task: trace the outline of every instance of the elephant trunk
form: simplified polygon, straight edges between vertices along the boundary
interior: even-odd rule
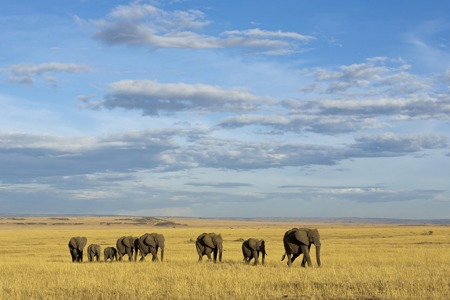
[[[222,262],[222,253],[223,249],[221,245],[219,248],[219,262]]]
[[[321,266],[320,255],[320,251],[321,245],[316,245],[316,255],[317,263],[319,267]]]
[[[161,262],[163,262],[164,256],[164,247],[161,247]]]

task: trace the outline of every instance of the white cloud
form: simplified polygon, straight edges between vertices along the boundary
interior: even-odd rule
[[[304,70],[300,73],[313,80],[299,91],[303,93],[299,97],[280,101],[275,103],[268,109],[256,111],[251,113],[225,117],[219,122],[219,126],[226,128],[240,128],[246,126],[260,126],[272,129],[279,133],[293,132],[298,133],[312,132],[320,134],[333,135],[340,133],[364,132],[368,130],[392,128],[406,126],[408,121],[413,122],[435,120],[448,121],[450,114],[450,99],[448,95],[448,87],[441,86],[447,82],[448,73],[430,77],[423,77],[406,72],[410,67],[402,60],[391,60],[387,58],[375,57],[365,63],[340,66],[336,69],[319,68],[312,71]]]
[[[224,89],[219,87],[203,84],[171,83],[166,84],[148,80],[124,80],[112,83],[109,85],[109,92],[105,97],[105,101],[98,103],[93,103],[92,107],[120,108],[142,110],[144,115],[156,115],[160,112],[193,111],[201,113],[204,112],[238,112],[255,110],[265,104],[274,102],[271,99],[257,96],[239,89]]]
[[[226,31],[222,33],[226,35],[237,36],[241,36],[260,37],[265,38],[288,39],[293,39],[305,42],[308,42],[315,39],[315,37],[301,34],[294,32],[285,32],[280,30],[276,31],[272,31],[262,30],[258,28],[253,29],[245,30],[238,30]]]
[[[5,70],[8,75],[8,80],[11,82],[23,84],[30,84],[34,83],[37,79],[42,78],[46,82],[52,84],[56,84],[57,80],[54,76],[48,74],[75,73],[82,73],[93,72],[92,68],[87,65],[81,64],[68,63],[54,62],[48,62],[50,63],[32,64],[25,63],[15,64],[10,66]]]
[[[393,60],[386,58],[374,57],[376,58],[368,58],[364,63],[344,65],[332,70],[324,68],[317,68],[309,72],[309,76],[313,77],[313,82],[302,87],[300,91],[309,92],[317,92],[349,96],[349,92],[368,95],[375,94],[387,94],[391,95],[406,94],[411,94],[426,91],[430,89],[429,79],[425,78],[420,78],[406,71],[411,67],[401,59]]]
[[[203,12],[197,10],[175,11],[166,11],[151,5],[136,2],[131,4],[118,6],[114,9],[103,19],[92,22],[98,29],[94,34],[94,38],[110,45],[126,44],[131,45],[145,45],[155,48],[186,48],[190,49],[225,48],[252,48],[261,53],[278,55],[291,53],[297,50],[299,43],[307,43],[313,41],[314,37],[293,32],[275,31],[269,31],[257,28],[245,30],[230,30],[217,34],[205,34],[205,27],[210,23]]]

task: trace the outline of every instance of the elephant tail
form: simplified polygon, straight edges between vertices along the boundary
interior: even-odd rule
[[[284,253],[281,259],[282,262],[285,258],[286,256],[286,253]]]

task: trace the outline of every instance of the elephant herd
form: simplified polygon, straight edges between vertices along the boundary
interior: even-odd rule
[[[161,261],[164,259],[164,244],[165,240],[163,234],[153,233],[147,233],[139,237],[125,236],[119,237],[116,243],[116,247],[108,247],[104,249],[104,261],[121,261],[126,254],[130,262],[137,259],[138,251],[141,257],[139,261],[143,261],[148,254],[152,254],[152,261],[158,261],[157,255],[159,248]],[[312,244],[314,244],[316,249],[316,257],[318,266],[321,266],[320,255],[321,244],[318,229],[300,228],[294,228],[289,230],[284,234],[283,241],[285,252],[281,260],[288,258],[287,263],[290,267],[299,255],[303,254],[302,268],[307,264],[311,267],[310,250]],[[197,252],[199,257],[198,261],[202,261],[202,257],[206,255],[208,259],[216,262],[218,257],[220,263],[222,261],[223,241],[221,234],[209,233],[203,233],[197,237],[195,244]],[[251,238],[244,241],[242,245],[243,260],[248,265],[253,258],[255,266],[259,263],[259,255],[262,254],[262,263],[264,266],[265,256],[267,255],[265,247],[265,240]],[[72,258],[72,262],[83,262],[83,250],[87,243],[87,238],[78,236],[71,238],[68,245]],[[101,247],[96,244],[90,244],[87,249],[88,261],[100,260]]]
[[[157,260],[157,255],[158,249],[161,249],[161,261],[163,261],[164,255],[164,236],[161,234],[153,233],[149,234],[147,233],[139,237],[125,236],[119,237],[116,243],[116,247],[108,247],[104,249],[104,261],[115,261],[113,260],[121,261],[125,255],[128,255],[129,261],[133,260],[133,255],[136,262],[138,253],[139,252],[141,256],[140,261],[144,260],[147,254],[151,253],[153,261]],[[72,258],[72,262],[83,262],[83,250],[87,242],[87,238],[85,237],[76,236],[71,238],[68,245]],[[87,249],[88,260],[91,262],[95,260],[100,261],[101,247],[97,244],[90,244]]]

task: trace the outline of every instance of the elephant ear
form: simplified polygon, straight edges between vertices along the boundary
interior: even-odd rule
[[[130,237],[123,237],[120,239],[120,243],[126,247],[132,247],[132,243],[131,245],[130,241],[131,240]]]
[[[84,248],[87,243],[87,238],[85,237],[80,237],[78,240],[78,249],[81,250]]]
[[[204,244],[210,248],[215,248],[215,242],[214,244],[213,239],[211,235],[209,234],[208,234],[204,236],[203,239]]]
[[[258,241],[254,239],[249,239],[248,242],[249,247],[253,250],[256,251],[258,250]]]
[[[308,237],[306,230],[302,229],[299,229],[295,231],[295,236],[298,241],[305,245],[310,245]]]
[[[76,237],[72,237],[69,242],[70,247],[73,248],[77,248],[77,244]]]
[[[156,247],[156,240],[154,235],[152,234],[150,234],[145,237],[144,242],[145,244],[152,247]]]
[[[139,238],[139,245],[145,245],[146,243],[145,244],[145,239],[146,239],[148,235],[147,233],[145,234],[140,237]]]

